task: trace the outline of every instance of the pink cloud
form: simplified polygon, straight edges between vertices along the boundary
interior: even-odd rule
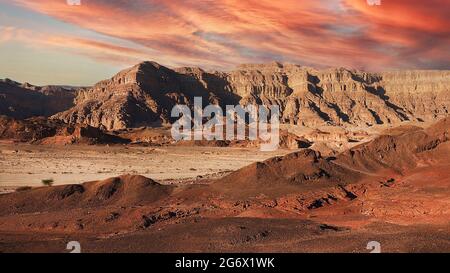
[[[167,1],[137,0],[132,2],[126,1],[83,0],[81,6],[72,7],[59,0],[47,0],[37,1],[15,0],[16,4],[90,30],[136,43],[148,49],[143,51],[114,45],[74,38],[76,45],[103,59],[100,51],[102,47],[110,54],[126,57],[154,59],[165,64],[180,65],[197,65],[213,68],[230,68],[239,63],[268,61],[274,59],[318,66],[342,66],[371,69],[438,67],[450,68],[449,37],[450,21],[448,17],[450,2],[443,0],[398,0],[382,1],[382,6],[368,6],[366,0],[319,1],[295,0],[278,1],[260,0],[231,0],[215,1],[209,0]]]

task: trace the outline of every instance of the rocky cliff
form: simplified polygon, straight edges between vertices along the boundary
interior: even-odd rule
[[[144,126],[157,126],[175,121],[170,116],[171,108],[177,104],[187,104],[192,106],[194,96],[201,96],[204,102],[223,106],[227,104],[246,104],[279,105],[282,112],[282,122],[310,126],[328,124],[342,126],[355,125],[393,124],[408,120],[421,121],[435,120],[447,116],[450,108],[450,71],[404,71],[380,73],[370,73],[342,68],[321,70],[290,64],[272,63],[268,64],[242,65],[232,72],[207,72],[199,68],[186,68],[170,69],[153,62],[143,62],[93,86],[79,91],[73,108],[53,116],[69,123],[83,123],[110,130]]]

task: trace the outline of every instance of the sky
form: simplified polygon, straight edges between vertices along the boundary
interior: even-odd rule
[[[450,69],[450,0],[381,0],[381,5],[369,5],[373,0],[155,0],[80,0],[81,5],[69,5],[67,0],[0,0],[0,77],[35,84],[58,84],[86,86],[110,77],[120,70],[146,60],[154,61],[169,67],[196,66],[209,70],[231,70],[241,63],[262,63],[275,61],[293,63],[317,68],[343,67],[373,71],[405,69]]]

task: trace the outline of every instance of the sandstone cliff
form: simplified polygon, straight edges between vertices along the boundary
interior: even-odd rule
[[[144,126],[157,126],[175,121],[170,116],[170,111],[175,104],[187,104],[192,106],[194,96],[201,96],[204,102],[223,106],[227,104],[258,104],[267,105],[276,104],[280,106],[282,113],[282,122],[310,126],[326,124],[342,126],[353,125],[395,124],[404,121],[428,121],[447,116],[450,108],[450,71],[404,71],[381,73],[370,73],[342,68],[321,70],[290,64],[272,63],[268,64],[242,65],[232,72],[207,72],[199,68],[186,68],[170,69],[153,62],[143,62],[93,86],[79,91],[73,108],[53,116],[69,123],[83,123],[110,130]]]

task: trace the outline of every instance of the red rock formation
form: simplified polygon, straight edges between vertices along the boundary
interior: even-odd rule
[[[337,69],[318,70],[291,64],[242,65],[232,72],[206,72],[199,68],[181,68],[173,70],[152,62],[144,62],[119,73],[109,80],[102,81],[94,86],[80,91],[76,100],[76,106],[53,117],[69,123],[82,123],[97,127],[103,126],[109,130],[143,126],[152,126],[171,123],[175,120],[170,117],[170,111],[175,104],[185,104],[192,106],[194,96],[202,97],[204,103],[242,105],[252,104],[279,105],[282,112],[282,122],[313,126],[327,124],[344,126],[355,125],[394,124],[409,120],[418,121],[435,120],[447,116],[450,103],[448,93],[450,89],[450,71],[406,71],[383,73],[369,73],[341,68]]]

